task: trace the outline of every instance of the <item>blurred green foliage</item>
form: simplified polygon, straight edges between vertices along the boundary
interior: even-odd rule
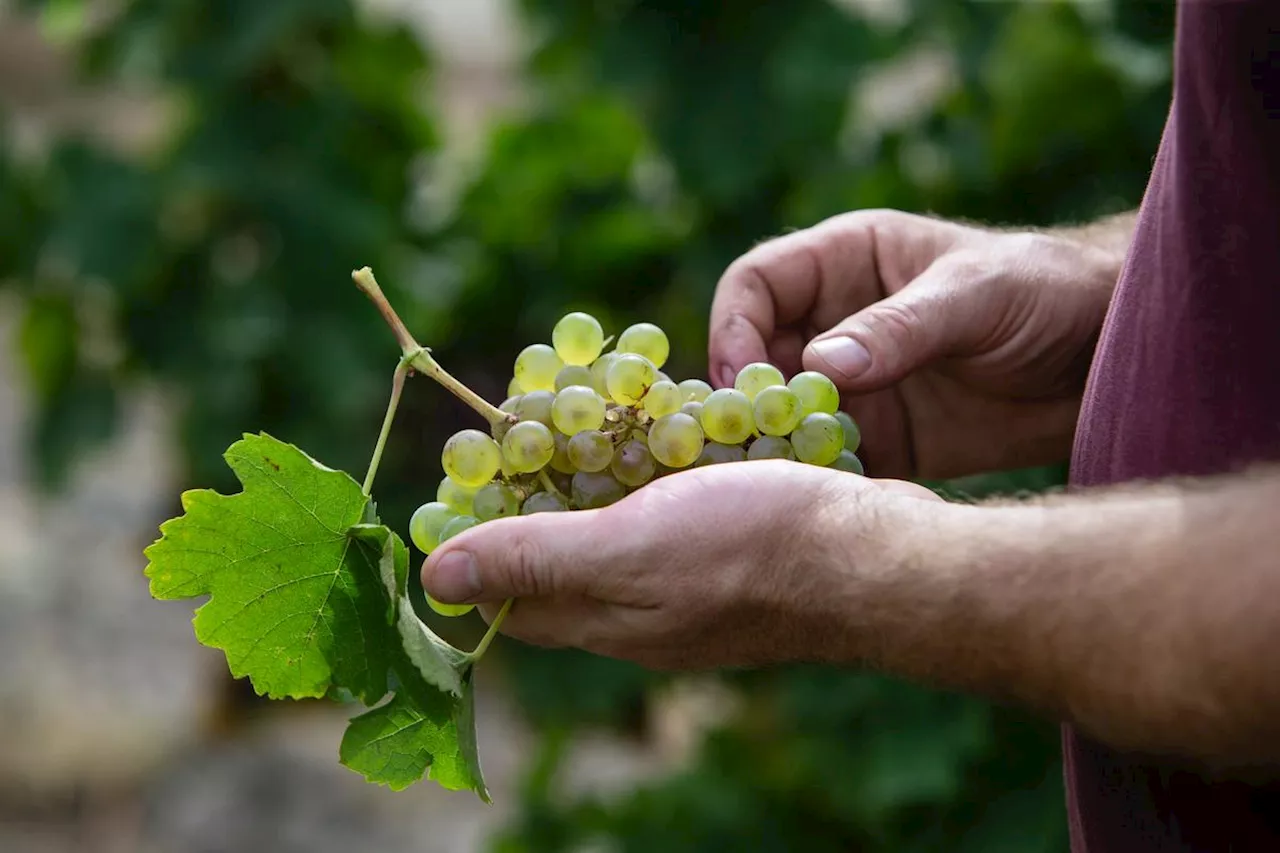
[[[1168,103],[1172,2],[972,2],[903,0],[898,13],[867,14],[836,0],[520,0],[536,42],[524,68],[530,101],[492,129],[475,170],[457,178],[438,154],[425,51],[403,28],[368,21],[345,0],[227,0],[214,4],[138,0],[74,48],[90,81],[157,92],[176,118],[162,145],[132,156],[68,135],[34,158],[0,142],[0,283],[22,295],[20,352],[38,407],[31,435],[42,481],[59,484],[78,450],[111,434],[122,395],[138,380],[159,380],[178,399],[189,482],[227,488],[220,452],[243,431],[268,430],[347,470],[361,471],[379,420],[395,349],[381,322],[346,280],[350,269],[370,263],[409,324],[449,368],[487,397],[501,398],[513,355],[571,308],[595,311],[613,332],[637,318],[661,323],[673,338],[672,376],[702,373],[709,297],[724,266],[759,240],[852,208],[895,207],[1002,223],[1053,224],[1132,207],[1140,197]],[[748,701],[702,744],[693,766],[622,798],[566,798],[555,785],[565,746],[585,725],[644,731],[648,695],[668,677],[576,653],[502,646],[510,687],[547,739],[529,768],[521,815],[494,844],[502,853],[550,853],[604,840],[616,850],[1061,851],[1066,845],[1056,730],[1015,711],[866,674],[805,666],[723,676]],[[435,489],[439,445],[470,415],[439,389],[412,385],[378,482],[382,514],[394,522]],[[1064,476],[1061,468],[938,484],[957,498],[1054,486]],[[913,63],[935,74],[885,101],[894,68]],[[30,3],[65,22],[79,2]],[[462,185],[422,210],[425,186]]]

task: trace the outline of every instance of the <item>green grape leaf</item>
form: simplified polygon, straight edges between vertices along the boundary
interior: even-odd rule
[[[476,750],[469,657],[434,634],[417,618],[406,594],[410,558],[404,542],[378,520],[371,500],[348,474],[325,467],[295,447],[264,434],[245,436],[224,454],[244,490],[228,497],[209,490],[186,491],[181,498],[185,514],[161,525],[161,538],[145,551],[152,595],[159,600],[209,596],[193,619],[196,638],[205,645],[223,650],[234,677],[248,677],[257,693],[273,698],[352,698],[374,709],[353,720],[339,751],[341,761],[373,782],[401,790],[427,774],[450,789],[472,789],[488,802]]]

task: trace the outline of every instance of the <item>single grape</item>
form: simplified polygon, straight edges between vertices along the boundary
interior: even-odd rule
[[[763,362],[756,362],[747,365],[740,370],[735,380],[734,387],[746,395],[748,399],[753,401],[758,393],[768,387],[786,384],[783,374],[773,365]]]
[[[827,467],[860,475],[865,475],[864,467],[860,459],[851,451],[846,448],[843,448],[836,460],[829,464]]]
[[[569,510],[568,502],[562,495],[552,492],[544,491],[533,494],[525,501],[521,510],[522,515],[536,514],[542,512],[556,512]]]
[[[639,402],[656,380],[656,371],[653,364],[643,356],[629,353],[617,356],[609,368],[606,380],[609,394],[612,399],[624,405],[632,406]]]
[[[442,467],[449,478],[464,486],[478,488],[493,479],[501,465],[499,445],[488,435],[476,429],[465,429],[451,436],[445,444],[442,454]]]
[[[548,472],[548,477],[555,489],[566,495],[571,492],[573,475],[552,470]]]
[[[651,427],[649,433],[649,449],[653,457],[661,464],[673,469],[685,468],[693,464],[702,452],[704,441],[704,434],[697,420],[688,414],[677,412],[659,418]]]
[[[610,470],[618,481],[627,486],[638,487],[651,480],[655,472],[655,461],[650,449],[640,442],[631,439],[616,450],[610,465]]]
[[[679,383],[678,386],[684,401],[703,402],[709,396],[713,389],[709,384],[704,381],[697,379],[688,379]]]
[[[696,401],[690,401],[685,403],[680,407],[680,411],[693,417],[701,422],[701,418],[703,410],[703,403]]]
[[[664,372],[660,370],[656,370],[657,381],[671,382],[675,384],[673,380]]]
[[[795,460],[796,456],[791,444],[785,437],[770,435],[765,435],[752,443],[745,457],[750,460],[769,459],[778,459]]]
[[[439,602],[427,595],[426,600],[430,608],[439,615],[447,617],[458,617],[466,614],[475,608],[473,604],[448,604]]]
[[[542,469],[551,459],[554,454],[555,446],[553,434],[547,426],[537,421],[522,421],[512,427],[504,438],[501,448],[502,454],[513,470],[519,473],[535,473]]]
[[[521,421],[535,421],[543,424],[550,428],[554,425],[552,410],[556,395],[550,391],[541,390],[525,393],[517,404],[515,413]]]
[[[539,390],[553,391],[555,386],[555,377],[564,365],[560,357],[552,347],[545,344],[533,344],[526,347],[516,359],[514,367],[514,380],[527,392]]]
[[[492,436],[496,441],[500,442],[512,425],[511,421],[501,420],[491,425],[490,432]],[[510,414],[516,414],[518,406],[522,398],[522,395],[510,396],[498,407],[500,411]]]
[[[771,386],[760,391],[753,402],[753,417],[759,431],[765,435],[780,436],[788,435],[798,424],[802,418],[801,405],[798,396],[784,386]]]
[[[626,489],[610,472],[579,472],[573,476],[572,497],[574,504],[580,509],[593,509],[605,507],[616,502],[626,496]]]
[[[815,413],[806,416],[791,434],[791,441],[796,457],[799,461],[822,466],[826,466],[837,459],[844,444],[843,430],[839,422],[834,416],[823,413]]]
[[[704,400],[701,421],[705,435],[713,441],[731,445],[743,442],[751,435],[755,427],[752,405],[747,396],[739,390],[724,388],[713,392]]]
[[[568,387],[577,385],[593,387],[593,377],[589,368],[581,365],[566,365],[557,375],[555,381],[555,389],[557,393]]]
[[[669,355],[669,343],[666,335],[661,328],[651,323],[640,323],[628,327],[619,337],[616,349],[618,353],[635,353],[648,359],[656,370],[664,365]]]
[[[438,541],[442,544],[457,535],[481,523],[479,519],[471,515],[459,515],[445,524],[441,531]]]
[[[786,385],[800,399],[803,416],[817,412],[833,415],[839,408],[840,398],[838,390],[832,381],[824,374],[814,371],[805,371],[795,375]]]
[[[566,474],[573,474],[577,470],[568,456],[568,450],[569,436],[556,430],[553,434],[555,445],[555,450],[549,464],[554,471]]]
[[[747,457],[746,451],[740,445],[727,445],[712,441],[707,441],[698,459],[694,464],[694,467],[703,467],[704,465],[745,461]]]
[[[608,371],[617,356],[613,353],[605,353],[598,357],[591,365],[590,370],[592,378],[591,387],[608,402],[614,402],[607,389],[607,377]]]
[[[446,476],[440,483],[436,494],[437,500],[444,503],[461,515],[470,515],[473,511],[473,499],[477,489],[464,486]]]
[[[518,514],[521,502],[518,493],[506,484],[494,482],[481,487],[477,492],[473,501],[474,514],[481,522],[503,517],[513,516]]]
[[[567,450],[569,460],[578,470],[593,473],[603,470],[612,462],[613,452],[613,444],[609,437],[601,432],[593,430],[580,432],[569,439]]]
[[[589,365],[604,347],[604,329],[600,328],[600,321],[581,311],[573,311],[573,313],[564,315],[552,330],[552,344],[556,349],[556,353],[566,364],[579,365]]]
[[[558,321],[553,330],[552,339],[555,351],[567,365],[589,365],[601,352],[604,342],[604,335],[601,325],[597,319],[591,315],[583,312],[574,312],[566,315]]]
[[[459,514],[454,509],[441,501],[434,501],[423,504],[415,511],[409,522],[410,539],[418,549],[429,555],[439,544],[439,537],[444,526]]]
[[[507,389],[507,396],[510,397],[517,396],[524,393],[525,390],[514,377],[509,382]]]
[[[556,395],[552,409],[553,422],[556,429],[570,437],[584,430],[597,430],[604,424],[606,402],[591,387],[576,385],[567,388]]]
[[[652,418],[657,419],[679,410],[681,403],[681,396],[677,386],[672,381],[659,379],[648,390],[641,402],[641,406]]]
[[[860,445],[860,430],[855,421],[846,413],[842,411],[838,411],[833,415],[840,423],[844,431],[844,448],[852,453],[856,453]]]

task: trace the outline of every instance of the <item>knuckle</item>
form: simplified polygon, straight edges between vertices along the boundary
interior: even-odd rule
[[[511,588],[524,595],[539,596],[553,594],[552,584],[546,568],[546,562],[544,550],[537,540],[523,532],[514,537],[510,547],[507,563]]]

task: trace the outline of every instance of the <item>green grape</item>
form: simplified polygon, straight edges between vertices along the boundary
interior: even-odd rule
[[[680,411],[693,417],[701,423],[701,418],[704,406],[703,403],[696,401],[690,401],[685,403],[680,407]]]
[[[639,441],[633,440],[627,442],[615,451],[609,470],[619,482],[629,487],[640,487],[651,479],[655,472],[655,460],[649,449]]]
[[[574,504],[580,509],[595,509],[604,507],[614,503],[626,496],[626,489],[610,472],[579,472],[573,476],[572,497]]]
[[[441,501],[432,501],[421,506],[414,512],[409,523],[410,539],[417,548],[428,555],[439,545],[439,537],[444,526],[459,514],[451,507]]]
[[[746,452],[740,445],[727,445],[712,441],[707,441],[698,459],[694,464],[694,467],[703,467],[704,465],[745,461],[747,457]]]
[[[570,386],[556,395],[552,409],[553,422],[556,429],[569,436],[585,430],[597,430],[604,424],[606,404],[602,397],[588,386]]]
[[[756,362],[747,365],[740,370],[735,380],[734,387],[746,395],[748,399],[753,401],[758,393],[768,387],[779,385],[785,385],[784,375],[773,365],[763,362]]]
[[[828,465],[837,459],[844,444],[843,430],[839,422],[834,416],[823,413],[815,413],[806,416],[791,434],[791,441],[797,459],[802,462],[823,466]]]
[[[500,450],[497,442],[487,434],[475,429],[467,429],[456,433],[447,440],[442,453],[442,467],[449,478],[464,486],[478,488],[494,478],[501,466]]]
[[[846,413],[842,411],[837,411],[833,415],[840,423],[844,431],[844,448],[851,453],[856,453],[860,445],[860,430],[854,420]]]
[[[751,435],[755,427],[752,405],[747,396],[739,390],[725,388],[716,390],[704,400],[701,421],[702,428],[706,436],[714,441],[729,445],[742,443]]]
[[[657,381],[673,382],[671,384],[675,384],[671,378],[664,372],[660,370],[656,370]]]
[[[509,382],[507,390],[507,397],[513,397],[525,393],[525,390],[514,377]]]
[[[591,387],[608,402],[614,402],[607,389],[607,377],[608,371],[617,356],[613,353],[605,353],[598,357],[591,365],[590,370],[592,378]]]
[[[512,488],[506,484],[494,482],[481,487],[477,492],[473,501],[474,515],[482,522],[497,518],[513,516],[518,514],[521,502],[518,493]]]
[[[613,444],[609,437],[600,431],[591,430],[579,432],[568,440],[567,454],[570,462],[578,470],[593,473],[606,469],[613,458]]]
[[[447,617],[458,617],[471,612],[474,608],[474,604],[447,604],[439,602],[427,595],[426,600],[430,608],[439,615]]]
[[[704,402],[707,396],[709,396],[713,389],[709,384],[704,381],[697,379],[688,379],[678,383],[678,388],[684,401]]]
[[[522,515],[536,514],[542,512],[569,511],[568,501],[561,495],[553,492],[544,491],[533,494],[525,501],[521,510]]]
[[[473,511],[473,500],[477,489],[464,486],[446,476],[440,483],[436,494],[437,500],[444,503],[461,515],[470,515]]]
[[[679,410],[681,403],[681,396],[677,386],[669,380],[658,379],[648,390],[641,402],[641,406],[652,418],[657,419]]]
[[[702,452],[704,441],[703,431],[697,420],[688,414],[677,412],[659,418],[650,428],[648,439],[651,455],[661,464],[673,469],[685,468],[693,464]]]
[[[556,395],[550,391],[540,390],[527,393],[523,395],[517,404],[515,413],[521,421],[534,421],[539,422],[550,428],[554,425],[552,410]]]
[[[558,321],[553,330],[552,339],[555,351],[567,365],[589,365],[600,353],[604,344],[604,333],[598,320],[589,314],[582,312],[574,312],[566,315]]]
[[[640,323],[628,327],[619,337],[616,349],[617,353],[632,353],[640,355],[648,359],[656,370],[664,365],[669,355],[669,343],[666,335],[660,327],[650,323]]]
[[[653,364],[645,357],[635,354],[624,354],[616,357],[608,370],[606,381],[610,397],[618,403],[629,406],[633,406],[640,401],[656,380],[656,371]]]
[[[472,515],[459,515],[445,524],[440,533],[439,540],[441,544],[461,533],[481,523],[479,519]]]
[[[555,381],[555,389],[557,393],[568,387],[576,385],[593,387],[593,377],[589,368],[581,365],[566,365],[557,375]]]
[[[554,471],[566,474],[573,474],[577,470],[568,455],[569,436],[556,430],[553,434],[555,449],[549,465]]]
[[[514,380],[527,392],[539,390],[553,391],[555,386],[555,377],[564,365],[560,357],[552,347],[545,344],[533,344],[526,347],[516,359],[514,367]]]
[[[840,395],[834,383],[824,374],[814,371],[805,371],[795,375],[786,385],[800,399],[803,416],[817,412],[833,414],[839,409]]]
[[[753,442],[746,455],[748,460],[771,459],[778,459],[795,460],[796,456],[791,444],[786,438],[773,435],[765,435]]]
[[[551,459],[555,451],[555,444],[553,434],[547,426],[537,421],[522,421],[511,428],[505,436],[501,447],[503,456],[516,473],[535,473],[542,469]]]
[[[802,417],[800,397],[784,386],[771,386],[762,390],[756,395],[753,405],[754,420],[759,431],[768,436],[786,436],[798,425]]]
[[[508,420],[501,420],[492,424],[490,428],[490,432],[492,436],[496,441],[500,442],[512,425]],[[508,414],[516,414],[518,407],[523,395],[516,395],[507,398],[498,408],[502,411]]]
[[[854,453],[846,448],[843,448],[836,460],[829,464],[827,467],[838,470],[860,475],[864,475],[865,471],[861,461]]]

